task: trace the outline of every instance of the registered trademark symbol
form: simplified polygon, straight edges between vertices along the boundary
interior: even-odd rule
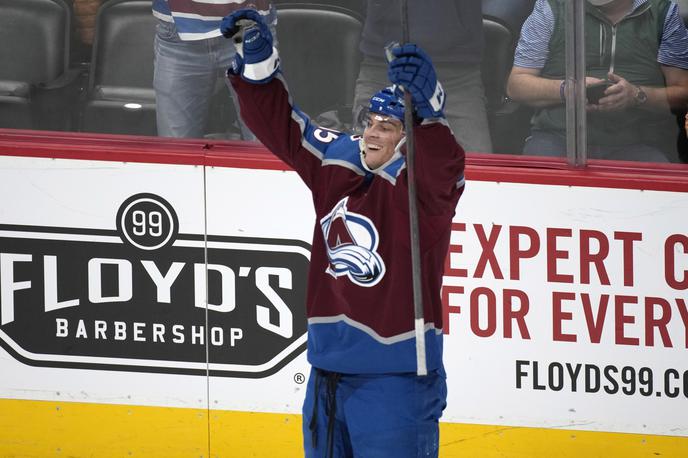
[[[303,384],[305,381],[305,376],[301,373],[297,373],[294,375],[294,379],[295,383],[299,384]]]

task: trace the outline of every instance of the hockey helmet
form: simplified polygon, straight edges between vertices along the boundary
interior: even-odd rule
[[[404,104],[403,95],[397,86],[390,86],[379,91],[371,97],[368,112],[380,114],[392,117],[404,123]]]

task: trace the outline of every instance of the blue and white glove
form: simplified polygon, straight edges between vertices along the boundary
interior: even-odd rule
[[[268,83],[279,70],[279,56],[277,50],[273,45],[273,37],[261,14],[252,9],[240,9],[225,17],[221,20],[220,30],[224,37],[233,39],[237,50],[236,55],[228,72],[232,74],[239,75],[245,80],[254,83]]]
[[[391,49],[393,58],[389,64],[388,75],[391,82],[400,85],[411,94],[417,116],[424,119],[443,117],[446,96],[441,84],[437,79],[434,67],[429,56],[419,47],[413,44],[406,44]]]

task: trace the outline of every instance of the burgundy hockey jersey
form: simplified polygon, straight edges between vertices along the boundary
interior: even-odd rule
[[[293,104],[280,76],[265,84],[253,84],[231,75],[230,80],[238,95],[243,120],[266,147],[293,168],[311,190],[316,216],[308,281],[307,306],[308,328],[308,360],[315,367],[330,371],[352,374],[369,373],[411,373],[416,371],[416,363],[407,179],[404,156],[400,155],[372,174],[362,164],[358,137],[317,126]],[[442,369],[442,312],[440,291],[452,220],[457,203],[464,189],[464,153],[443,119],[426,121],[414,127],[416,142],[416,172],[422,263],[422,276],[428,370]]]

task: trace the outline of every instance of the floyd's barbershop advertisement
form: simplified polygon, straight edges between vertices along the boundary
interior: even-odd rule
[[[305,300],[314,216],[308,191],[293,171],[13,157],[0,158],[0,374],[0,398],[49,400],[57,393],[88,393],[88,402],[182,407],[206,403],[211,409],[299,413],[307,374]],[[681,436],[688,436],[688,205],[688,195],[678,192],[469,180],[454,219],[442,293],[449,401],[443,422],[544,427]],[[199,395],[209,380],[207,398]]]

